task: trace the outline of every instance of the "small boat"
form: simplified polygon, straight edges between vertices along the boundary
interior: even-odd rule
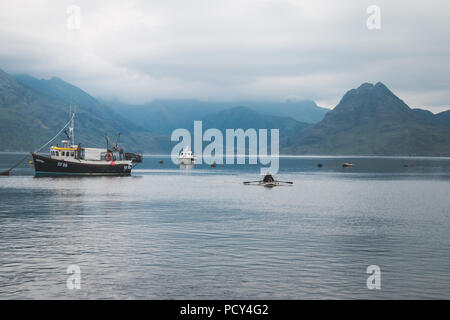
[[[65,132],[68,140],[62,140],[62,146],[50,146],[50,156],[45,156],[31,151],[35,170],[35,176],[129,176],[133,167],[138,163],[142,162],[142,155],[134,153],[126,153],[121,149],[118,148],[118,141],[120,137],[120,133],[118,134],[115,145],[111,148],[109,146],[109,139],[105,135],[107,148],[87,148],[81,147],[81,144],[76,145],[74,142],[74,120],[75,114],[73,114],[70,122],[69,133]]]
[[[190,150],[189,146],[185,146],[187,147],[184,147],[178,158],[180,164],[184,165],[188,165],[195,164],[196,158],[196,157],[192,151]]]
[[[355,166],[351,163],[343,163],[342,166],[342,167],[346,168],[344,167],[353,167]]]
[[[263,179],[264,180],[252,181],[247,181],[243,182],[244,184],[249,185],[258,185],[270,188],[277,186],[284,185],[293,185],[293,182],[287,181],[278,181],[274,180],[273,176],[268,173]]]
[[[256,185],[265,187],[270,188],[274,187],[279,186],[293,185],[293,182],[285,181],[273,181],[269,182],[259,181],[244,181],[246,182],[242,182],[246,185]]]

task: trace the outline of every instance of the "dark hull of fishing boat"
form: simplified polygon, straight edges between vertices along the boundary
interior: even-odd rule
[[[32,154],[35,170],[35,177],[52,176],[130,176],[131,172],[131,166],[127,165],[110,163],[111,164],[93,164],[79,163],[54,159],[33,153]]]

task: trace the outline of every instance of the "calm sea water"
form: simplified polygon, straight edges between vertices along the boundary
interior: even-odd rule
[[[450,159],[436,158],[377,158],[289,157],[281,159],[278,179],[294,181],[294,186],[269,189],[257,186],[244,186],[241,181],[258,179],[259,166],[197,167],[193,169],[179,169],[164,156],[147,156],[144,163],[130,177],[66,178],[33,178],[33,168],[26,164],[17,169],[12,177],[0,177],[0,298],[99,299],[119,298],[182,299],[371,299],[450,298]],[[69,290],[66,285],[68,265],[78,265],[81,270],[81,290]],[[381,270],[381,290],[369,290],[366,285],[368,265],[378,265]],[[2,153],[0,157],[0,168],[6,168],[24,155]],[[342,162],[354,162],[355,168],[341,169]]]

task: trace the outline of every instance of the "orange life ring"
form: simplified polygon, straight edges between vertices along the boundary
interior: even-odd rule
[[[110,153],[106,153],[104,156],[104,158],[106,161],[110,161],[111,159],[111,154]]]

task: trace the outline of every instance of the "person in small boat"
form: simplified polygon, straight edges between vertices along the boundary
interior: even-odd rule
[[[267,173],[263,179],[263,181],[264,183],[273,182],[275,181],[273,177],[270,173]]]

